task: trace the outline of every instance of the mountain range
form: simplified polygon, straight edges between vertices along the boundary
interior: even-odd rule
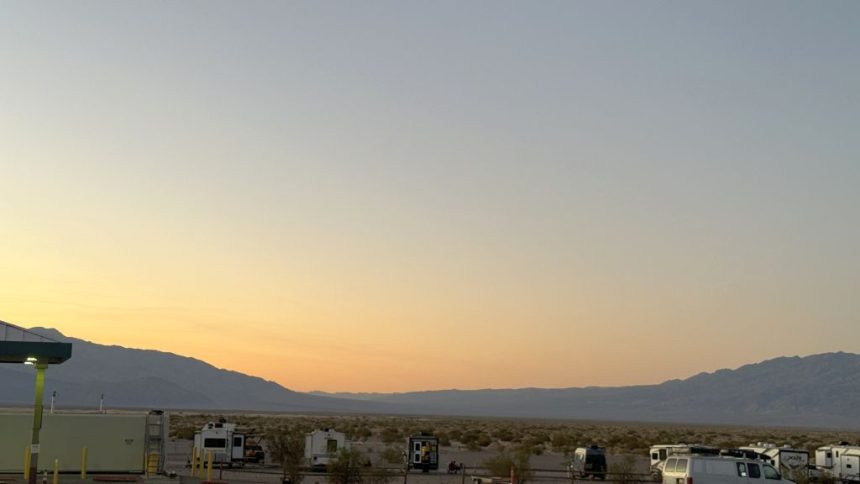
[[[548,389],[540,388],[426,391],[402,393],[300,393],[264,379],[214,367],[202,361],[165,352],[101,345],[65,336],[53,329],[33,328],[35,332],[55,340],[73,342],[73,357],[66,363],[49,369],[45,392],[57,391],[63,406],[96,407],[103,392],[108,407],[216,410],[481,416],[760,425],[860,428],[860,355],[849,353],[828,353],[803,357],[781,357],[731,370],[726,369],[653,385]],[[0,405],[27,405],[32,403],[33,371],[22,365],[0,365]]]

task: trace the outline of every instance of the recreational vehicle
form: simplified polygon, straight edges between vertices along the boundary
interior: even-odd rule
[[[662,484],[676,484],[680,483],[693,484],[793,484],[792,481],[783,478],[774,466],[759,460],[719,456],[692,455],[677,455],[669,457],[663,467],[662,476]]]
[[[312,469],[319,470],[324,470],[330,460],[335,457],[340,450],[349,448],[349,443],[346,439],[345,434],[332,429],[325,429],[314,431],[306,434],[305,439],[305,458],[308,464]]]
[[[438,449],[438,438],[432,435],[425,433],[419,435],[410,437],[409,442],[408,453],[410,461],[409,464],[411,468],[419,469],[425,472],[438,469],[439,462]]]
[[[745,447],[741,447],[741,450],[756,452],[759,459],[766,461],[775,467],[782,473],[788,476],[796,477],[800,473],[806,474],[808,472],[809,460],[809,452],[805,450],[792,448],[786,445],[782,447],[767,443],[759,442]]]
[[[650,447],[650,465],[652,472],[660,472],[668,457],[677,454],[715,455],[720,455],[720,449],[715,447],[697,444],[685,444],[663,444],[655,445]]]
[[[588,447],[583,447],[575,449],[568,471],[570,478],[584,478],[588,477],[600,479],[605,479],[607,468],[605,453],[605,449],[596,445]]]
[[[837,445],[819,447],[816,451],[816,468],[822,472],[822,474],[828,477],[845,482],[856,482],[860,481],[860,447],[841,444]]]
[[[245,462],[245,442],[246,436],[236,430],[236,424],[227,422],[222,419],[217,422],[209,422],[199,431],[195,432],[194,441],[194,447],[198,452],[202,449],[204,462],[209,459],[210,452],[213,464],[231,466],[236,465],[242,467]]]

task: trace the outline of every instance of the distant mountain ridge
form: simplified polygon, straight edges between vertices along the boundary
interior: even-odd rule
[[[33,329],[54,339],[73,342],[73,358],[49,370],[46,394],[56,389],[61,406],[97,406],[100,393],[105,393],[108,407],[220,410],[482,416],[606,420],[860,428],[860,355],[849,353],[828,353],[804,357],[781,357],[731,370],[702,373],[683,380],[672,380],[656,385],[548,389],[542,388],[431,391],[400,393],[304,393],[292,391],[274,382],[228,370],[219,369],[200,360],[157,351],[107,346],[67,337],[52,329]],[[0,404],[27,405],[32,404],[33,370],[22,365],[0,365]]]
[[[200,360],[164,352],[102,345],[68,337],[53,329],[32,327],[31,331],[58,341],[73,343],[73,357],[63,364],[51,367],[47,373],[46,394],[56,390],[59,396],[58,403],[68,406],[97,406],[100,394],[104,393],[107,405],[111,407],[280,411],[310,411],[333,412],[382,410],[390,405],[370,404],[316,396],[289,390],[276,383],[230,370],[219,369]],[[32,404],[33,378],[31,368],[21,365],[0,365],[0,380],[5,391],[0,392],[0,404]]]
[[[447,390],[399,393],[336,393],[312,392],[316,395],[409,405],[419,413],[587,419],[732,424],[748,424],[860,428],[860,355],[840,352],[800,357],[781,357],[731,370],[725,369],[709,373],[704,372],[684,380],[670,380],[658,385],[548,389],[538,388],[466,390]]]

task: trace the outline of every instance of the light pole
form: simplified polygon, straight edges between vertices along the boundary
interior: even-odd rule
[[[52,393],[50,410],[50,414],[52,414],[54,413],[54,409],[55,399],[57,395],[57,393],[55,389]]]
[[[33,364],[37,370],[35,388],[34,416],[31,443],[31,454],[28,484],[36,484],[36,476],[38,465],[38,459],[40,451],[40,431],[42,426],[43,402],[43,397],[45,374],[48,365],[37,361],[31,361],[28,357],[28,363]]]

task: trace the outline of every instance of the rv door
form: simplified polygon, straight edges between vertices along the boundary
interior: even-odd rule
[[[244,435],[234,435],[233,438],[232,443],[231,460],[244,460]]]

